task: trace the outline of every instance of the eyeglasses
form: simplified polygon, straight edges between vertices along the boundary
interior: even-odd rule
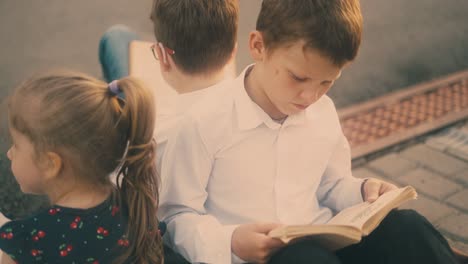
[[[155,59],[158,60],[160,60],[158,56],[158,54],[155,49],[158,47],[160,48],[163,58],[161,59],[165,62],[167,62],[167,57],[166,53],[170,55],[174,55],[175,53],[175,51],[169,48],[164,46],[161,42],[156,42],[158,43],[154,43],[151,47],[151,50]]]

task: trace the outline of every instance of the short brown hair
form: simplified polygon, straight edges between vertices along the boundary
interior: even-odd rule
[[[266,48],[271,51],[281,45],[304,39],[306,48],[316,49],[331,60],[335,65],[342,65],[347,62],[353,60],[356,56],[361,42],[362,26],[362,17],[360,9],[359,0],[263,0],[256,27],[258,31],[262,32]]]
[[[229,60],[236,44],[237,37],[238,17],[238,0],[154,0],[151,16],[154,26],[154,32],[156,39],[175,51],[173,58],[176,64],[185,72],[191,74],[207,73],[215,71],[223,67]]]

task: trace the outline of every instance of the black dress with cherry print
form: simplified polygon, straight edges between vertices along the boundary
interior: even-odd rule
[[[22,220],[8,222],[0,228],[0,249],[18,263],[47,263],[51,264],[60,263],[73,263],[77,264],[88,263],[96,264],[111,263],[131,242],[124,236],[126,225],[126,218],[122,216],[121,210],[109,199],[96,207],[88,209],[78,209],[54,206],[37,214],[32,217]]]

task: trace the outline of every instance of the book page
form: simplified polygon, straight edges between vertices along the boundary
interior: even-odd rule
[[[355,227],[342,225],[336,226],[332,225],[322,224],[320,225],[305,225],[285,226],[274,229],[268,233],[268,236],[279,239],[286,243],[303,239],[313,240],[319,245],[331,250],[339,249],[351,244],[358,243],[361,239],[361,230]]]
[[[413,188],[408,186],[408,187],[396,189],[386,193],[380,196],[377,200],[372,203],[366,202],[350,207],[342,211],[330,220],[327,224],[334,225],[350,225],[362,229],[367,220],[368,220],[389,204],[395,200],[407,190],[407,188]]]

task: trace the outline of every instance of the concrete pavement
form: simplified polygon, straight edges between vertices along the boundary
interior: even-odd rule
[[[449,240],[452,244],[468,253],[468,123],[462,126],[455,126],[448,128],[437,134],[428,137],[423,141],[406,147],[398,151],[393,151],[353,169],[354,176],[363,178],[374,177],[392,182],[400,186],[411,185],[415,187],[419,194],[419,198],[406,204],[401,208],[411,208],[417,210],[439,229]]]

